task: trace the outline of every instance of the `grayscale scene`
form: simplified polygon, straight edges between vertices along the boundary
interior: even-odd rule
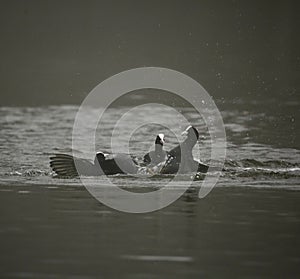
[[[297,1],[162,1],[30,0],[1,0],[0,49],[1,134],[0,187],[0,278],[41,279],[156,278],[300,278],[300,138],[299,129],[300,47],[299,43],[300,5]]]

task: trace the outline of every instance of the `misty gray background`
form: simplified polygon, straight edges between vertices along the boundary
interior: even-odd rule
[[[274,99],[280,101],[294,101],[299,98],[296,94],[299,87],[299,5],[297,1],[1,1],[0,32],[1,36],[0,51],[1,66],[0,81],[1,105],[38,105],[61,104],[80,104],[89,91],[106,78],[127,69],[145,66],[155,66],[171,68],[183,72],[200,82],[213,97],[221,99]]]

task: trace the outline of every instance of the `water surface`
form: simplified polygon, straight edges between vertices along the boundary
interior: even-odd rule
[[[100,203],[89,194],[77,178],[67,179],[56,178],[49,167],[49,156],[54,153],[71,153],[71,137],[74,118],[77,110],[77,106],[19,107],[0,107],[1,145],[0,195],[1,215],[0,236],[1,242],[0,273],[3,278],[198,278],[202,276],[206,278],[272,278],[285,276],[296,277],[300,264],[299,242],[300,222],[299,193],[300,157],[299,144],[295,121],[298,113],[299,103],[282,104],[284,110],[279,110],[269,103],[248,103],[236,102],[221,104],[227,136],[227,156],[223,172],[216,187],[206,198],[199,200],[197,196],[202,179],[193,182],[192,187],[177,201],[165,209],[152,213],[139,215],[120,213]],[[163,128],[153,125],[134,132],[130,147],[130,153],[140,157],[153,145],[154,135]],[[130,177],[125,175],[110,177],[116,184],[130,190],[159,188],[167,178]],[[127,110],[125,106],[109,109],[97,134],[97,149],[109,151],[109,135],[115,120]],[[181,108],[182,113],[199,129],[201,135],[200,156],[205,163],[210,161],[210,139],[202,119],[189,108]],[[153,109],[138,117],[168,117],[167,112]],[[176,143],[175,135],[166,133],[167,142],[165,148],[170,150]],[[175,130],[178,135],[184,128],[179,122]],[[100,178],[90,177],[99,181],[99,187],[106,187]],[[94,109],[90,112],[92,117],[100,113]],[[78,156],[86,156],[82,150],[76,151]],[[128,123],[128,130],[135,123]]]

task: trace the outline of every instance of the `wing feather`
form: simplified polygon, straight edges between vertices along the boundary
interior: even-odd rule
[[[98,168],[92,163],[89,160],[75,157],[72,156],[67,154],[54,154],[54,155],[50,157],[50,166],[54,172],[61,176],[70,176],[74,177],[80,175],[88,175],[86,176],[100,175],[101,173],[99,168]]]

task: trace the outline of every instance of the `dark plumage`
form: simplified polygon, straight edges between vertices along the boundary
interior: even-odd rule
[[[61,176],[75,177],[76,176],[81,175],[85,175],[89,176],[100,175],[104,173],[91,162],[88,160],[71,156],[72,155],[62,154],[54,154],[56,155],[50,157],[50,166],[55,173]],[[76,165],[75,167],[75,163],[76,161]]]
[[[198,172],[207,172],[208,166],[204,164],[200,163],[193,158],[192,150],[199,138],[199,134],[196,128],[190,125],[183,133],[188,137],[180,144],[168,152],[168,158],[164,166],[161,171],[161,173],[166,174],[171,174],[179,172],[181,173]]]
[[[167,152],[163,150],[164,138],[164,134],[158,134],[155,141],[155,150],[151,151],[144,156],[143,160],[145,165],[156,165],[160,163],[165,161],[167,157]]]
[[[101,168],[106,175],[121,174],[136,174],[138,170],[138,165],[135,159],[136,158],[131,157],[130,155],[121,153],[117,154],[109,154],[105,155],[104,153],[99,152],[96,156],[94,162],[96,166],[98,161]]]
[[[61,176],[75,177],[79,175],[92,176],[96,176],[105,174],[110,175],[122,173],[133,174],[137,173],[138,167],[136,162],[130,155],[126,154],[105,154],[100,152],[95,155],[94,163],[86,159],[78,158],[70,155],[64,154],[56,154],[50,158],[50,166],[55,173]]]

